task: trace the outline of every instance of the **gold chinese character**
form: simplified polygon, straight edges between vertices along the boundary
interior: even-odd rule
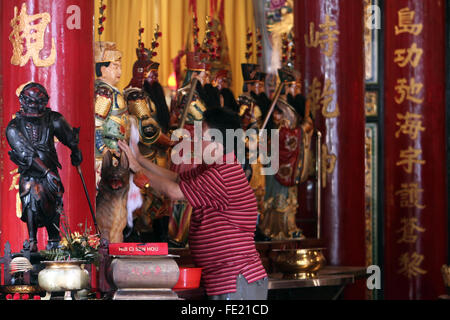
[[[401,233],[401,238],[396,242],[399,243],[407,243],[412,244],[416,243],[417,239],[418,235],[417,237],[416,231],[422,233],[426,231],[426,229],[419,226],[418,223],[418,219],[414,217],[412,218],[405,218],[401,219],[401,224],[403,225],[398,231],[397,229],[397,233]]]
[[[403,208],[413,208],[424,209],[426,206],[422,204],[418,203],[420,202],[420,196],[424,191],[424,189],[419,189],[418,184],[418,183],[406,183],[401,185],[401,189],[396,192],[395,193],[396,196],[400,196],[400,207]]]
[[[419,160],[419,156],[422,154],[422,150],[418,149],[414,149],[410,146],[407,150],[400,150],[400,158],[403,159],[399,161],[395,164],[397,167],[402,166],[406,173],[412,173],[413,165],[416,164],[423,165],[427,162],[424,160]]]
[[[424,259],[424,256],[417,253],[418,252],[411,253],[413,254],[405,253],[400,256],[399,260],[400,270],[397,272],[409,278],[416,277],[420,275],[424,275],[428,272],[420,268],[421,265]]]
[[[326,118],[334,118],[339,116],[340,114],[339,107],[337,103],[335,108],[334,111],[329,111],[328,108],[333,99],[333,96],[335,92],[335,90],[331,89],[331,80],[327,79],[329,80],[326,80],[325,86],[322,93],[322,115]]]
[[[336,22],[330,20],[330,16],[326,15],[325,19],[325,23],[319,25],[321,32],[315,30],[315,25],[312,21],[310,24],[309,39],[307,34],[304,35],[305,40],[305,45],[308,47],[312,47],[316,48],[319,46],[324,54],[329,57],[333,56],[334,48],[334,43],[338,40],[335,36],[341,33],[336,30],[331,29],[336,26]]]
[[[415,164],[424,165],[427,161],[418,159],[421,154],[422,154],[422,150],[420,149],[414,149],[410,146],[407,150],[401,150],[400,152],[400,156],[401,160],[396,163],[396,166],[402,166],[406,173],[412,173],[414,163]]]
[[[310,88],[307,98],[310,103],[312,117],[315,118],[317,110],[321,109],[322,115],[326,118],[334,118],[340,115],[339,107],[337,103],[335,108],[333,111],[329,111],[328,108],[333,99],[333,97],[335,90],[331,89],[331,81],[327,80],[323,89],[321,88],[322,86],[321,82],[315,77]]]
[[[423,28],[423,24],[414,24],[415,11],[411,11],[410,9],[406,7],[398,11],[398,18],[399,23],[398,26],[395,26],[395,35],[398,35],[402,33],[409,33],[417,36],[421,33]]]
[[[398,64],[401,67],[405,67],[409,62],[414,68],[417,67],[423,54],[423,49],[419,48],[418,48],[416,43],[413,43],[411,47],[412,48],[404,49],[399,49],[395,50],[394,54],[395,54],[394,62]]]
[[[9,37],[9,39],[13,46],[13,54],[11,58],[11,64],[15,65],[24,66],[31,58],[36,67],[48,67],[55,63],[56,55],[55,41],[52,37],[52,46],[50,54],[47,58],[41,58],[41,52],[44,48],[44,38],[46,29],[51,20],[51,17],[49,13],[42,13],[34,15],[28,15],[26,3],[23,3],[21,9],[19,16],[17,7],[14,8],[14,17],[11,21],[10,24],[13,29]]]
[[[9,191],[13,191],[16,190],[16,216],[21,219],[22,213],[22,208],[20,196],[19,191],[19,183],[20,175],[18,172],[18,168],[14,169],[15,170],[10,171],[10,175],[12,175],[12,182],[9,188]]]
[[[404,134],[409,135],[412,140],[416,140],[418,138],[418,134],[426,130],[422,125],[422,121],[423,115],[417,114],[407,112],[405,115],[401,114],[397,114],[397,118],[400,120],[403,120],[403,122],[399,121],[395,124],[400,127],[395,134],[396,138],[399,138],[400,134]]]
[[[421,92],[423,88],[423,84],[421,83],[417,83],[415,82],[415,78],[410,79],[410,82],[408,86],[407,84],[407,80],[403,78],[404,79],[398,79],[395,88],[399,95],[395,97],[395,101],[398,105],[399,104],[403,103],[406,99],[415,103],[422,103],[424,99],[418,97]]]
[[[337,159],[336,155],[332,154],[330,154],[328,148],[326,144],[323,144],[321,150],[322,148],[321,162],[321,166],[322,174],[321,172],[322,183],[322,187],[325,188],[327,184],[327,176],[328,174],[332,174],[334,171]]]
[[[321,87],[322,85],[319,80],[315,76],[309,90],[309,91],[307,95],[307,100],[310,101],[311,113],[312,117],[314,118],[316,117],[316,113],[320,108],[320,103],[322,95],[322,91]]]

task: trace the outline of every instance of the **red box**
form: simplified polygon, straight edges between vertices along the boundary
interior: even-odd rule
[[[113,243],[109,245],[109,255],[126,256],[147,256],[164,255],[168,255],[168,243]]]

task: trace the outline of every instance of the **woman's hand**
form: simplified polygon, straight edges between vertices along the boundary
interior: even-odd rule
[[[131,171],[135,173],[139,171],[143,170],[143,169],[139,162],[134,155],[132,151],[126,142],[122,140],[121,139],[118,143],[118,144],[120,148],[127,156],[129,163],[129,167]],[[137,153],[138,155],[140,154],[138,153]]]

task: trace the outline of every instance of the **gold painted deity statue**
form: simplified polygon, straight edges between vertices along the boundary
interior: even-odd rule
[[[131,121],[126,102],[121,92],[116,87],[120,80],[121,74],[121,61],[122,53],[116,48],[116,44],[111,42],[95,42],[95,69],[97,78],[95,82],[94,94],[95,94],[94,106],[95,118],[95,157],[96,181],[97,189],[101,180],[103,157],[109,150],[112,155],[113,166],[118,165],[121,157],[121,151],[118,145],[118,140],[124,140],[130,143],[131,131]],[[127,210],[126,225],[126,233],[129,234],[133,226],[133,212],[142,206],[142,197],[139,189],[133,182],[133,174],[130,174],[129,189],[127,193],[126,206]],[[99,220],[99,228],[102,222]],[[117,232],[122,233],[122,229]]]
[[[257,134],[262,127],[265,117],[270,107],[271,101],[267,96],[265,92],[265,80],[266,74],[259,71],[259,65],[246,63],[241,65],[244,82],[243,93],[238,97],[239,107],[239,113],[242,122],[242,126],[244,130],[254,129],[256,134],[248,138],[255,139],[257,143],[259,138]],[[266,186],[265,177],[262,173],[262,165],[259,158],[255,163],[246,163],[244,166],[244,170],[249,181],[250,185],[254,192],[258,203],[258,220],[259,222],[264,206],[265,190]],[[258,225],[256,232],[255,239],[259,241],[268,240],[261,232]],[[248,147],[251,142],[247,139],[246,144],[246,159],[250,161],[248,151]],[[271,130],[271,122],[265,129]]]
[[[127,105],[121,92],[116,87],[120,80],[121,74],[121,61],[122,53],[116,47],[115,43],[109,42],[95,42],[95,58],[96,78],[94,91],[95,97],[95,104],[94,108],[95,116],[95,147],[96,169],[96,182],[98,186],[100,179],[100,174],[103,155],[109,150],[113,154],[117,156],[120,152],[118,145],[118,140],[129,140],[130,128]]]
[[[275,128],[279,129],[279,169],[277,174],[266,176],[266,190],[263,217],[260,222],[260,227],[264,234],[272,239],[277,240],[305,238],[296,224],[296,216],[298,205],[298,185],[306,180],[312,163],[311,139],[313,132],[313,125],[308,104],[301,94],[300,74],[291,68],[283,68],[278,71],[280,79],[285,85],[282,94],[272,115]]]
[[[124,91],[125,98],[128,108],[128,113],[137,118],[139,133],[139,142],[138,146],[141,153],[149,160],[154,161],[163,166],[167,165],[167,149],[173,145],[167,134],[169,126],[169,110],[166,103],[163,89],[158,78],[158,73],[159,63],[153,62],[147,58],[147,55],[138,55],[138,61],[135,62],[133,69],[133,77],[130,83]]]
[[[171,128],[177,128],[180,119],[186,106],[188,96],[191,90],[191,84],[194,77],[199,80],[195,89],[193,98],[188,107],[187,116],[185,123],[185,130],[186,128],[189,132],[195,121],[203,121],[203,114],[206,109],[207,98],[204,88],[205,85],[209,84],[210,67],[207,54],[200,52],[188,52],[186,55],[186,60],[187,68],[185,78],[182,87],[178,89],[176,97],[172,104],[173,109],[171,111]]]
[[[206,89],[210,84],[209,73],[211,65],[208,62],[208,55],[201,52],[187,52],[187,67],[185,79],[182,87],[178,90],[177,95],[172,102],[171,115],[171,128],[176,129],[180,124],[184,109],[187,108],[187,114],[183,128],[190,133],[190,137],[183,137],[183,139],[189,139],[194,136],[194,125],[195,121],[203,121],[203,113],[207,110],[210,99],[211,92]],[[169,223],[169,237],[170,243],[174,246],[184,247],[187,243],[192,207],[185,201],[178,201],[173,203],[172,212]],[[177,172],[183,172],[195,168],[201,161],[201,155],[194,155],[193,152],[190,163],[184,163],[177,165],[172,164],[171,169]],[[198,79],[197,85],[194,89],[193,99],[189,104],[188,97],[191,90],[191,81],[194,76]],[[220,101],[217,95],[215,101]],[[191,150],[194,150],[193,143],[193,139]],[[200,157],[196,159],[193,157]]]
[[[144,157],[160,166],[168,168],[169,149],[174,144],[167,135],[170,115],[166,102],[163,88],[159,82],[158,75],[159,63],[149,60],[153,53],[141,44],[136,50],[138,60],[133,64],[133,76],[129,84],[125,89],[124,94],[129,114],[136,119],[139,138],[138,147],[140,152]],[[143,206],[133,213],[135,237],[135,241],[147,241],[151,236],[151,241],[167,241],[167,236],[169,209],[169,201],[149,187],[149,189],[140,191],[143,197]]]
[[[231,73],[225,69],[221,69],[216,72],[213,79],[212,84],[218,91],[220,102],[220,106],[228,109],[234,112],[239,113],[240,107],[237,101],[233,92],[230,87],[231,85]]]

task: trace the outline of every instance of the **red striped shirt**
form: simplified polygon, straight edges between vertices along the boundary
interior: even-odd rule
[[[202,281],[208,295],[217,295],[235,292],[237,275],[242,274],[250,284],[267,276],[254,242],[254,235],[257,217],[257,202],[253,191],[250,187],[241,165],[237,163],[231,164],[225,164],[202,165],[194,169],[180,173],[180,188],[190,204],[193,208],[189,232],[189,245],[194,262],[198,267],[202,267]]]

